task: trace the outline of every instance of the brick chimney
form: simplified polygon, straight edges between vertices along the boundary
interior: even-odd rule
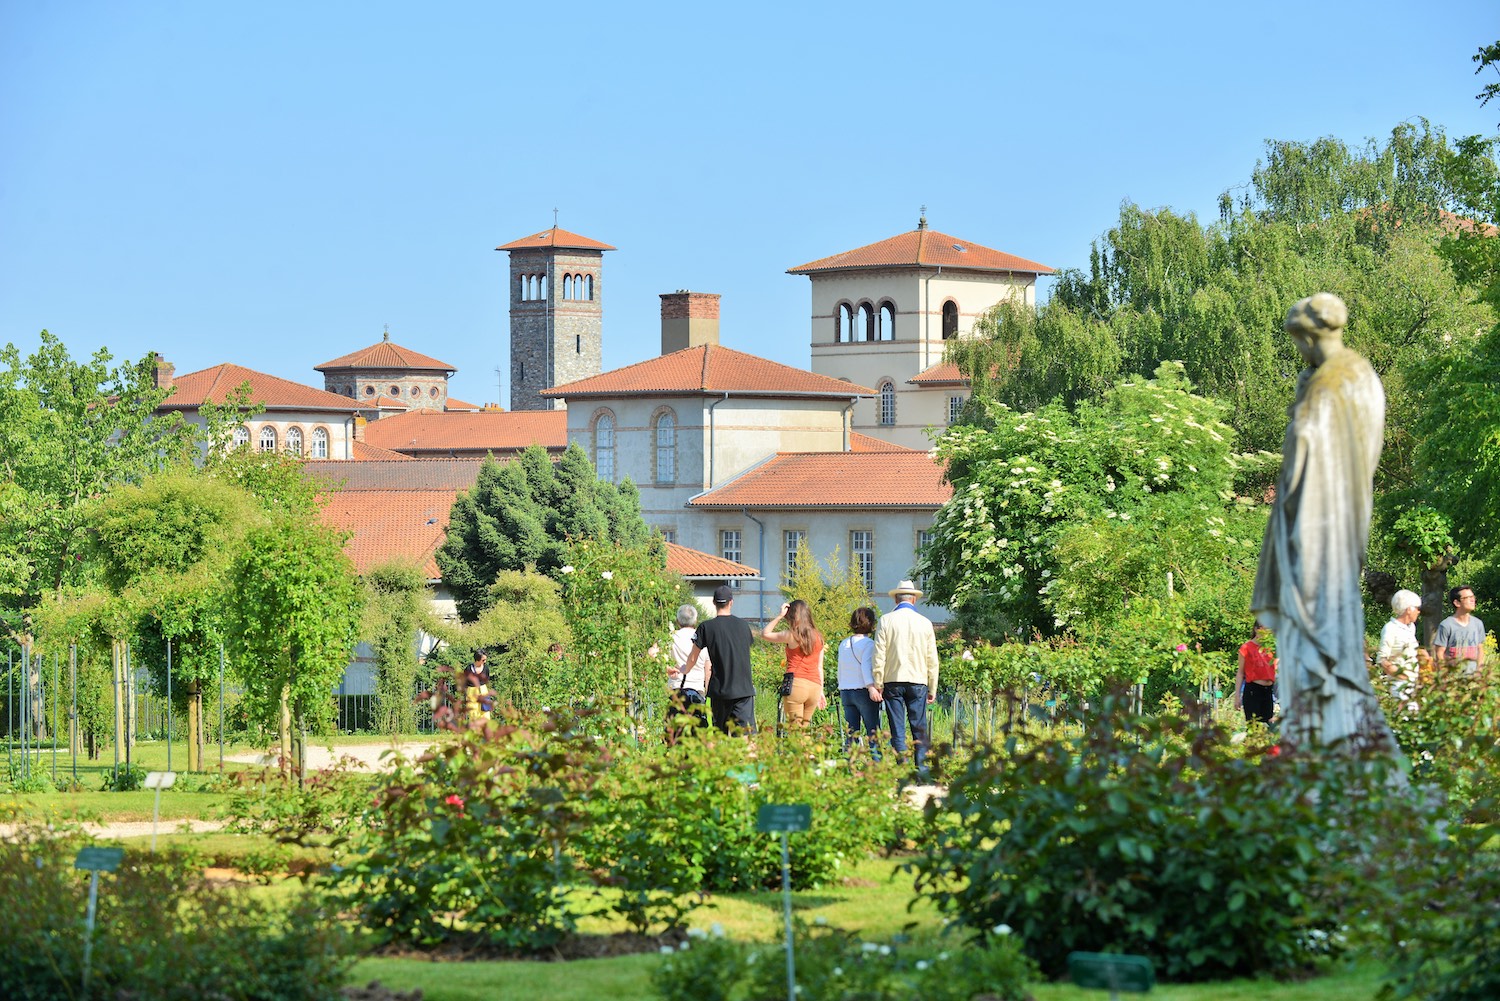
[[[174,385],[175,365],[167,361],[158,353],[153,353],[155,364],[154,380],[156,388],[170,388]]]
[[[719,343],[719,294],[680,290],[673,293],[661,294],[662,355],[698,345]]]

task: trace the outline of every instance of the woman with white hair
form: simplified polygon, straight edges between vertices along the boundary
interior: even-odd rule
[[[688,603],[678,607],[675,621],[677,627],[672,634],[670,642],[671,664],[667,670],[668,685],[672,706],[669,712],[673,714],[689,714],[697,717],[700,724],[707,723],[703,708],[706,689],[712,668],[706,651],[702,653],[691,671],[683,672],[692,649],[699,613],[696,604]],[[675,725],[669,729],[670,736],[674,738],[678,729]]]
[[[1396,592],[1391,601],[1392,617],[1382,629],[1380,643],[1375,656],[1375,662],[1385,674],[1391,677],[1392,691],[1400,699],[1404,701],[1410,698],[1419,679],[1418,668],[1419,646],[1414,625],[1420,614],[1421,599],[1416,593],[1404,589]]]

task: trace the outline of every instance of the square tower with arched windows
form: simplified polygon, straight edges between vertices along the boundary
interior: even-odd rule
[[[510,410],[553,410],[559,402],[540,396],[543,389],[600,374],[602,366],[602,255],[615,247],[554,227],[495,248],[509,253],[510,355]]]
[[[945,342],[970,335],[976,321],[1003,300],[1035,305],[1037,278],[1054,270],[1044,265],[929,229],[924,215],[915,230],[789,269],[787,273],[807,275],[811,281],[812,324],[811,365],[813,372],[876,388],[876,396],[856,404],[852,423],[859,431],[903,446],[926,449],[932,445],[926,429],[950,424],[968,396],[967,384],[944,364]]]

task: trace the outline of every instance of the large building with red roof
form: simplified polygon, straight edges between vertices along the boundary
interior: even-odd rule
[[[157,358],[157,385],[173,389],[158,410],[183,413],[184,419],[202,425],[201,409],[205,403],[222,404],[236,397],[241,387],[248,387],[248,400],[261,406],[262,411],[235,430],[233,443],[266,451],[287,452],[313,459],[352,460],[362,424],[378,412],[349,398],[227,362],[177,377],[173,364]]]
[[[911,574],[916,546],[950,492],[932,455],[854,430],[853,410],[875,394],[869,386],[771,361],[718,344],[717,298],[697,293],[663,295],[662,355],[542,391],[542,396],[566,402],[567,438],[585,448],[601,478],[617,482],[628,477],[638,486],[644,518],[671,541],[759,570],[755,577],[732,580],[743,596],[735,608],[744,617],[765,619],[781,600],[779,589],[800,543],[820,558],[851,560],[872,592],[881,592]],[[692,346],[671,350],[685,340]]]

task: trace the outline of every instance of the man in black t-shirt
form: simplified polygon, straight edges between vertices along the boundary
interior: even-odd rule
[[[754,692],[751,665],[752,630],[748,623],[732,614],[733,590],[722,584],[713,593],[716,616],[699,625],[684,670],[690,672],[705,651],[714,667],[706,688],[714,726],[729,733],[731,720],[737,731],[755,732]]]

